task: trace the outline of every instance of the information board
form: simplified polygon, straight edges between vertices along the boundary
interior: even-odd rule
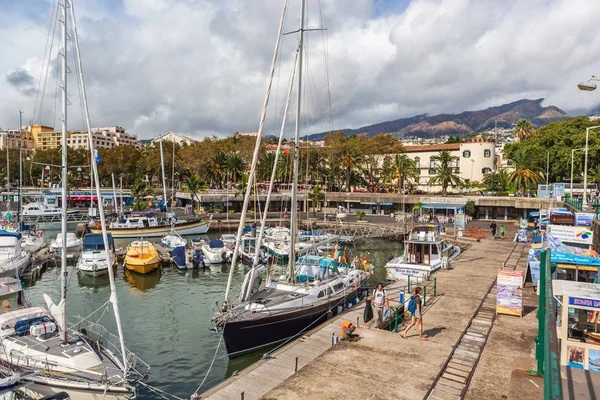
[[[497,299],[496,310],[497,314],[502,314],[513,315],[522,317],[523,313],[523,299],[522,295],[523,277],[524,279],[523,272],[517,271],[499,270],[497,277]]]

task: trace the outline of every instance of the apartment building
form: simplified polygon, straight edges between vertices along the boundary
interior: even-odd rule
[[[94,143],[94,148],[110,148],[118,146],[137,146],[138,144],[137,135],[126,133],[124,128],[116,126],[112,127],[107,127],[91,128],[92,135]],[[78,131],[76,132],[70,132],[67,142],[68,147],[76,149],[83,148],[88,149],[88,131]]]
[[[23,131],[22,136],[18,130],[7,130],[5,131],[0,131],[0,150],[3,150],[7,148],[20,148],[21,144],[20,142],[22,138],[22,146],[23,150],[31,150],[35,149],[35,144],[32,136],[30,132]]]

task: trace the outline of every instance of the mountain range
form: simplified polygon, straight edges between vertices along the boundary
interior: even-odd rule
[[[450,135],[464,135],[484,131],[494,127],[495,122],[500,128],[508,128],[514,125],[521,119],[528,119],[534,124],[536,128],[554,121],[565,119],[568,115],[556,106],[543,107],[541,104],[544,99],[523,99],[514,102],[477,111],[466,111],[459,114],[442,114],[436,115],[420,114],[412,117],[383,122],[354,129],[342,129],[347,137],[358,134],[365,134],[372,136],[378,133],[390,133],[400,138],[408,136],[427,137]],[[313,141],[321,140],[329,132],[323,132],[307,136]]]

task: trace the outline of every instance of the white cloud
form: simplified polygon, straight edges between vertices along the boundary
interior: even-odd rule
[[[589,0],[494,1],[490,0],[416,0],[401,12],[379,13],[380,0],[332,0],[323,2],[327,24],[329,71],[335,128],[353,127],[424,113],[455,112],[503,103],[523,98],[546,97],[547,101],[566,110],[589,109],[600,103],[599,94],[578,92],[575,83],[600,72],[600,34],[594,21],[600,12],[600,2]],[[281,0],[160,0],[124,0],[121,9],[114,9],[97,0],[77,3],[82,53],[93,125],[121,125],[145,138],[170,130],[197,136],[212,134],[230,135],[233,131],[256,130],[282,4]],[[17,13],[6,15],[7,27],[2,31],[0,69],[0,127],[12,127],[19,108],[31,115],[36,97],[16,84],[28,76],[6,74],[27,70],[36,88],[44,52],[49,9],[32,18]],[[308,39],[309,69],[306,79],[309,90],[305,96],[310,115],[309,130],[317,131],[329,128],[321,33],[311,32]],[[282,38],[282,61],[274,87],[278,111],[281,107],[297,37],[290,35]],[[297,0],[291,2],[285,31],[297,30],[299,9]],[[314,29],[320,25],[319,13],[310,9],[309,26]],[[45,100],[46,119],[54,115],[54,99]],[[71,90],[72,114],[79,114],[76,92]],[[49,75],[47,93],[54,93],[54,78]],[[80,117],[71,117],[71,122],[79,123]],[[74,90],[77,83],[71,79],[70,88]]]

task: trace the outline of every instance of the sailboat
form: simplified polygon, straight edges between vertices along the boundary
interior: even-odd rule
[[[0,324],[3,328],[0,334],[3,350],[0,354],[2,367],[24,373],[38,372],[27,377],[31,387],[45,395],[51,395],[66,389],[73,398],[92,396],[110,399],[136,397],[138,384],[149,370],[149,366],[127,349],[124,344],[113,270],[108,268],[111,292],[108,303],[112,304],[118,332],[118,336],[108,333],[106,329],[86,318],[73,325],[67,325],[67,288],[68,280],[66,251],[61,251],[61,301],[56,305],[47,293],[43,295],[46,306],[28,306],[0,314]],[[60,0],[61,47],[62,75],[61,83],[62,97],[62,205],[63,209],[61,225],[63,249],[66,245],[67,237],[66,191],[67,171],[67,18],[69,13],[72,26],[72,39],[74,46],[85,120],[92,154],[94,150],[80,56],[74,5],[74,0]],[[102,202],[99,202],[101,224],[105,252],[109,247]],[[96,160],[92,156],[92,167],[96,182],[96,193],[100,199],[100,190]]]
[[[298,240],[298,217],[297,206],[300,123],[302,99],[303,44],[304,40],[306,0],[302,0],[298,46],[288,93],[288,99],[284,113],[284,125],[295,73],[297,67],[297,101],[292,192],[291,199],[290,241],[287,273],[261,287],[262,274],[267,267],[257,262],[263,234],[265,219],[261,221],[261,228],[252,269],[246,274],[239,297],[230,303],[229,294],[234,268],[232,263],[227,284],[224,304],[213,320],[223,336],[228,355],[234,357],[267,346],[288,340],[325,321],[360,300],[366,293],[365,286],[370,274],[366,271],[338,265],[335,260],[324,257],[303,257],[296,263],[296,244]],[[255,176],[262,132],[287,4],[283,8],[270,76],[270,80],[262,112],[261,119],[237,236],[233,259],[237,258],[242,237],[246,214]],[[272,190],[274,175],[272,172],[269,195]],[[267,214],[268,196],[265,214]],[[283,134],[282,126],[280,142]]]

